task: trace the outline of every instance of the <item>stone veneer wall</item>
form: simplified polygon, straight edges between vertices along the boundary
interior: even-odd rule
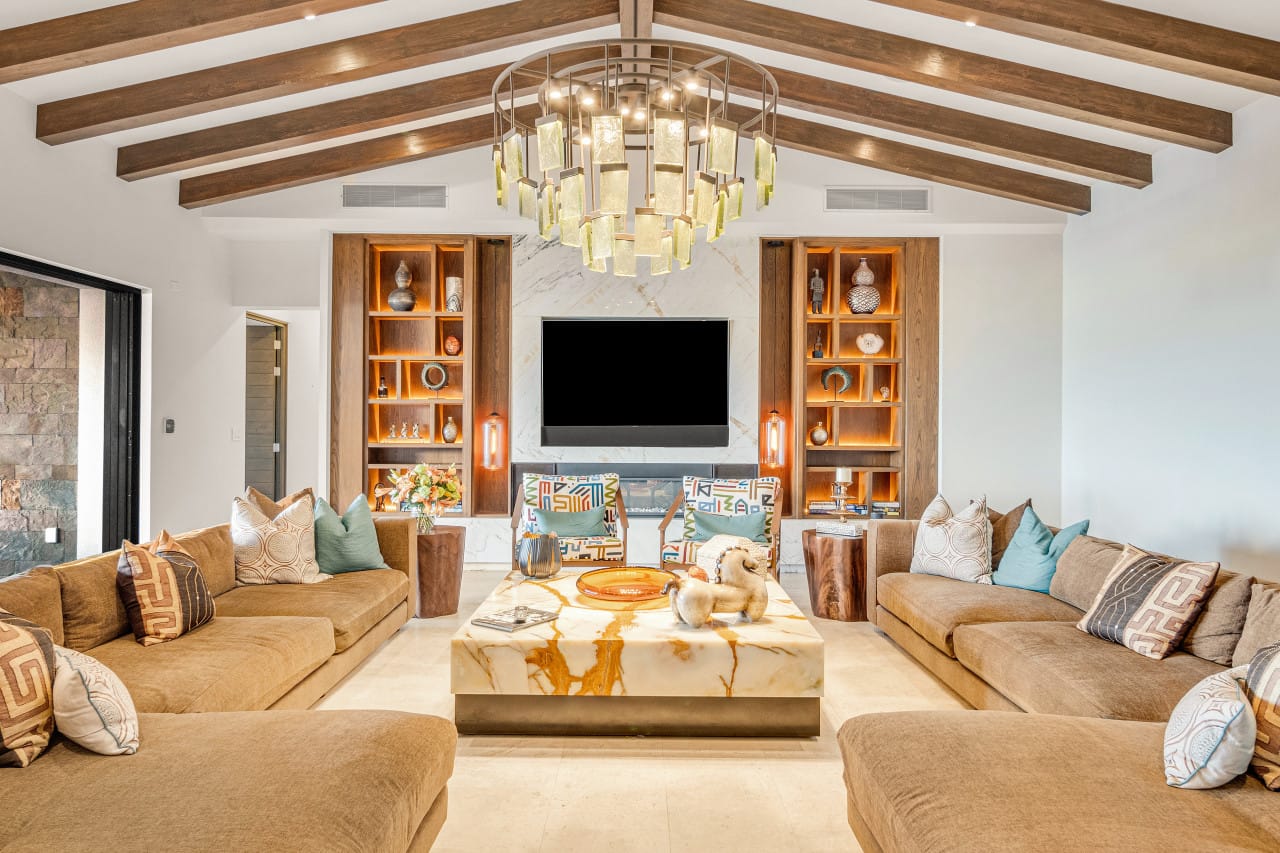
[[[78,401],[79,290],[52,284],[0,270],[0,577],[40,565],[75,560],[77,523],[76,504]],[[61,542],[46,545],[43,531],[51,526],[61,528]]]

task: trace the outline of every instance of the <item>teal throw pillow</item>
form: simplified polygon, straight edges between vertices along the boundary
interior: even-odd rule
[[[316,558],[321,572],[331,575],[354,571],[389,568],[381,554],[371,511],[365,496],[361,495],[355,498],[343,516],[339,517],[334,509],[322,497],[316,501],[314,531]]]
[[[605,523],[605,508],[602,506],[582,511],[557,511],[534,509],[533,512],[538,532],[545,534],[555,532],[558,536],[575,538],[588,537],[604,537],[608,535]]]
[[[1089,519],[1063,529],[1055,535],[1038,517],[1032,508],[1028,506],[1010,543],[992,579],[993,584],[1030,590],[1047,594],[1059,559],[1073,539],[1089,530]]]
[[[694,524],[693,541],[708,541],[713,535],[724,534],[742,537],[757,542],[768,542],[765,532],[766,516],[765,512],[759,512],[742,515],[722,515],[693,510]]]

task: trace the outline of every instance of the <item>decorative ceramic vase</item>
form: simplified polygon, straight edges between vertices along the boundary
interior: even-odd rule
[[[809,431],[809,437],[810,441],[813,446],[824,446],[829,439],[829,434],[824,426],[824,422],[820,421]]]
[[[445,310],[449,312],[462,312],[462,296],[463,278],[455,276],[450,276],[445,278]]]
[[[884,346],[884,340],[879,334],[867,332],[858,336],[855,341],[858,348],[861,352],[867,355],[874,355],[880,352]]]
[[[412,275],[405,262],[401,262],[395,273],[395,280],[397,287],[387,296],[387,303],[393,311],[403,312],[412,311],[416,304],[416,296],[410,287]]]
[[[519,540],[516,549],[516,557],[517,565],[522,575],[529,578],[542,579],[553,577],[561,571],[561,554],[558,539],[554,534],[527,534]]]
[[[826,286],[824,281],[820,275],[818,269],[815,268],[809,283],[812,314],[821,314],[823,306]]]
[[[456,336],[450,335],[445,339],[444,346],[445,353],[450,356],[455,356],[459,354],[461,349],[461,345],[460,341]]]
[[[874,313],[880,305],[881,297],[877,289],[873,286],[875,279],[874,273],[867,264],[867,259],[863,256],[853,276],[853,286],[846,295],[846,302],[854,314],[867,314]]]
[[[445,443],[452,444],[457,440],[459,432],[458,428],[452,417],[448,417],[445,424],[442,429],[441,434]]]

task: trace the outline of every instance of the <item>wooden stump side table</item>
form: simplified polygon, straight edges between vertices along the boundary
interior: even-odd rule
[[[458,612],[465,550],[465,527],[437,524],[432,533],[419,535],[417,539],[418,561],[417,596],[417,618],[428,618],[454,614]]]
[[[866,578],[865,537],[857,538],[819,535],[815,529],[802,530],[802,543],[812,611],[816,617],[843,621],[866,621]]]

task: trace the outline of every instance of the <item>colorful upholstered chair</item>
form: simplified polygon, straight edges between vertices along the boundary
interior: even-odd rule
[[[698,551],[703,543],[695,539],[693,511],[725,515],[739,516],[760,513],[765,513],[765,546],[770,574],[776,578],[780,541],[781,515],[776,510],[781,504],[781,481],[775,477],[736,480],[718,479],[684,476],[683,481],[683,494],[676,499],[659,526],[662,565],[668,568],[696,565]],[[679,540],[667,541],[666,530],[682,506],[684,510],[683,525]]]
[[[512,519],[513,537],[516,543],[523,534],[539,532],[534,510],[539,509],[560,512],[578,512],[603,506],[606,535],[584,537],[558,536],[563,563],[567,569],[625,565],[627,551],[626,542],[627,521],[617,474],[605,474],[578,476],[524,474],[520,496]],[[513,569],[516,563],[513,547]]]

